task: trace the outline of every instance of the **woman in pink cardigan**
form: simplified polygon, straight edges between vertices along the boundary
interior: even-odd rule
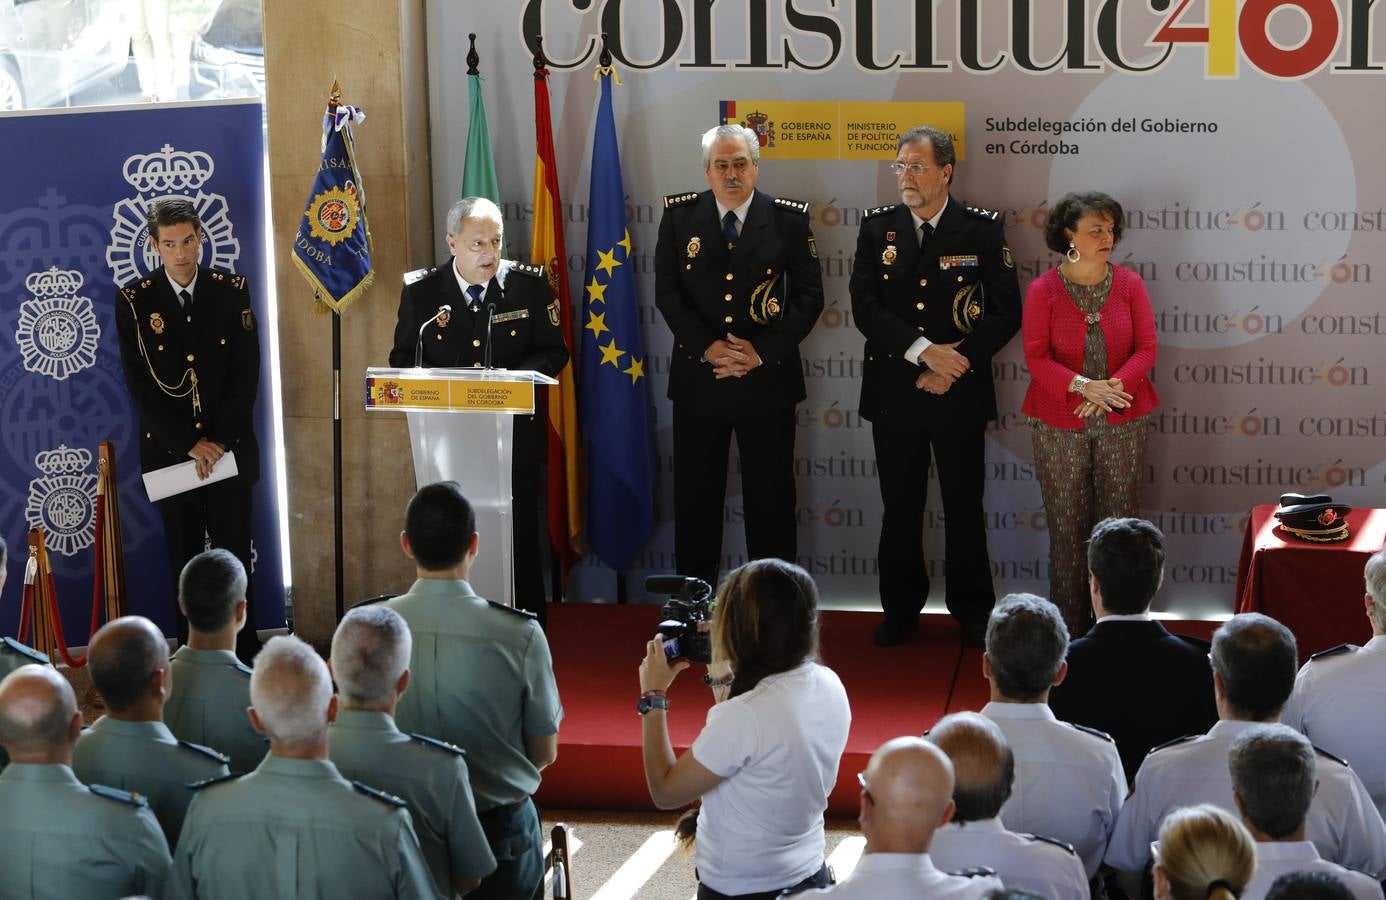
[[[1051,210],[1045,228],[1046,245],[1066,258],[1029,285],[1022,324],[1025,357],[1032,379],[1021,408],[1032,427],[1034,454],[1050,536],[1050,598],[1062,611],[1073,638],[1084,634],[1092,623],[1085,544],[1096,522],[1110,516],[1137,516],[1144,478],[1149,413],[1159,402],[1150,378],[1156,355],[1154,319],[1144,283],[1135,272],[1108,262],[1123,230],[1122,205],[1103,192],[1067,193]]]

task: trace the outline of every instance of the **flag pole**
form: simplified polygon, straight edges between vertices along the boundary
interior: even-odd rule
[[[335,621],[340,622],[344,615],[343,481],[341,399],[340,377],[341,373],[341,314],[335,307],[331,310],[332,322],[332,401],[333,423],[333,480]],[[339,83],[334,79],[328,105],[329,118],[335,117],[341,91]]]

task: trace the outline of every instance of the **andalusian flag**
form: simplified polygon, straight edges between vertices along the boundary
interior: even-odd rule
[[[468,76],[470,101],[469,110],[469,127],[463,176],[462,197],[473,196],[485,197],[500,206],[500,195],[481,85],[481,75],[477,73]]]
[[[565,575],[581,554],[581,528],[582,524],[580,442],[574,378],[571,304],[556,160],[553,142],[546,68],[538,68],[534,73],[536,130],[537,141],[533,202],[534,214],[531,238],[531,262],[545,265],[552,293],[558,304],[562,334],[569,351],[569,361],[558,375],[559,386],[544,395],[547,411],[548,525],[552,544],[561,562],[561,570]]]
[[[597,557],[616,571],[628,570],[644,546],[653,528],[653,451],[648,419],[647,365],[635,296],[631,237],[629,233],[611,95],[612,68],[598,68],[601,90],[592,152],[583,318],[584,330],[581,361],[580,404],[588,478],[588,544]]]

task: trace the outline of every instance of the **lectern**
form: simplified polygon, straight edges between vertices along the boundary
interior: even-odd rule
[[[474,509],[485,549],[472,571],[470,582],[480,597],[515,606],[512,567],[512,416],[535,413],[535,385],[555,385],[558,381],[539,372],[497,369],[425,368],[370,368],[366,371],[366,409],[377,411],[404,411],[407,415],[417,486],[450,479],[459,483]]]

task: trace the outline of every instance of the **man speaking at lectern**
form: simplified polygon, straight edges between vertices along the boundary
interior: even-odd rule
[[[555,378],[569,358],[560,327],[559,309],[543,267],[501,259],[503,220],[499,208],[487,198],[466,197],[453,204],[446,218],[446,239],[453,258],[447,263],[406,274],[389,362],[392,367],[463,368],[491,367],[518,370],[534,370]],[[539,497],[544,495],[540,465],[545,454],[542,417],[535,415],[514,416],[512,476],[513,565],[517,607],[535,612],[543,624],[545,603],[539,551]]]

